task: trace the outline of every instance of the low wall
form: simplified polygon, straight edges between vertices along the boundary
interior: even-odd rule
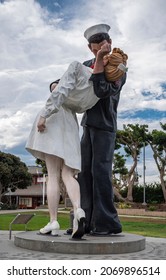
[[[132,216],[130,215],[137,216],[145,216],[158,217],[162,217],[166,218],[166,211],[148,211],[144,209],[133,209],[129,208],[131,209],[117,209],[119,215],[128,215]]]

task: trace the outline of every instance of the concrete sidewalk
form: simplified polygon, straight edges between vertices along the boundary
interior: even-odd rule
[[[14,235],[19,232],[12,231],[12,238],[13,239],[9,240],[9,231],[0,230],[0,260],[22,260],[26,259],[33,260],[59,260],[57,259],[72,260],[70,259],[78,260],[82,259],[87,260],[89,259],[94,260],[101,260],[99,259],[112,260],[143,260],[141,259],[150,260],[166,260],[166,238],[160,238],[146,237],[146,246],[145,250],[133,253],[122,254],[100,255],[84,255],[78,254],[80,255],[62,254],[50,253],[30,250],[21,248],[14,245]],[[33,209],[31,210],[23,209],[19,211],[18,210],[0,210],[0,214],[21,212],[19,213],[29,212],[33,212],[37,211]],[[48,209],[42,209],[42,211],[48,211]],[[59,209],[59,212],[63,212],[62,209]],[[36,210],[41,212],[41,209]],[[127,217],[127,213],[126,214]]]
[[[84,255],[78,254],[80,255],[62,254],[51,253],[36,251],[29,250],[27,249],[23,249],[14,245],[14,235],[19,232],[12,231],[12,240],[9,240],[9,231],[4,231],[0,230],[0,260],[27,260],[25,259],[32,260],[82,260],[120,260],[166,260],[166,238],[158,238],[146,237],[146,246],[145,250],[133,253],[121,254],[99,255]]]

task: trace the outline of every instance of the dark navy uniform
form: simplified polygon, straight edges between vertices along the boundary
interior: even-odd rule
[[[117,109],[120,96],[120,92],[126,80],[126,74],[124,74],[123,78],[116,82],[107,82],[105,78],[104,72],[102,73],[92,74],[90,80],[93,81],[94,91],[97,97],[101,98],[94,107],[86,111],[83,116],[81,124],[83,127],[83,134],[81,142],[82,170],[78,177],[78,180],[80,184],[81,198],[81,206],[84,210],[86,214],[86,232],[90,232],[92,229],[92,233],[97,234],[101,234],[118,233],[122,231],[122,229],[114,203],[114,199],[112,183],[112,165],[117,125]],[[84,62],[84,65],[91,67],[95,60],[91,60]]]

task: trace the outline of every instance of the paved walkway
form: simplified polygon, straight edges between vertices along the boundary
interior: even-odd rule
[[[4,231],[0,230],[0,260],[27,260],[25,259],[32,260],[102,260],[130,260],[166,260],[166,238],[158,238],[146,237],[146,246],[145,250],[133,253],[125,254],[98,255],[82,255],[60,254],[35,251],[30,250],[21,248],[14,245],[14,234],[19,233],[12,231],[12,240],[9,240],[9,231]]]
[[[9,231],[0,230],[0,260],[27,260],[25,259],[34,260],[57,260],[61,259],[68,260],[101,260],[99,259],[106,260],[144,260],[166,260],[166,238],[160,238],[146,237],[146,246],[145,250],[133,253],[125,254],[98,255],[79,255],[63,254],[49,253],[37,251],[34,251],[14,246],[14,236],[17,232],[12,231],[12,238],[13,239],[9,240]],[[0,210],[0,214],[9,213],[13,213],[18,212],[18,210]],[[21,212],[27,212],[27,209],[19,211]],[[28,212],[34,212],[34,208],[33,210],[28,210]],[[42,209],[42,211],[48,211],[48,209]],[[37,210],[40,211],[40,209]]]

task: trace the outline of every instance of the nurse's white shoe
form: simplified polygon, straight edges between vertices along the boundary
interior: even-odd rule
[[[56,221],[52,221],[54,222],[49,222],[45,227],[40,229],[40,233],[42,234],[46,234],[51,233],[51,235],[58,235],[60,227],[58,222]]]

